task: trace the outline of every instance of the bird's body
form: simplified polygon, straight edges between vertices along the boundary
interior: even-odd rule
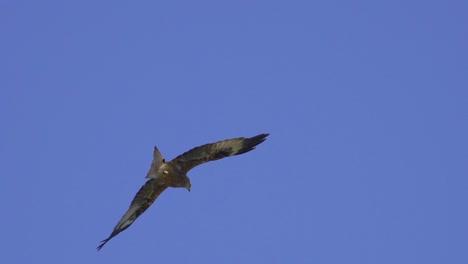
[[[242,154],[252,150],[259,144],[265,140],[268,134],[261,134],[251,138],[236,138],[203,145],[192,149],[180,155],[167,163],[163,156],[156,147],[154,148],[152,164],[146,178],[150,178],[139,190],[131,203],[129,208],[117,224],[109,237],[103,241],[97,248],[99,250],[112,238],[129,227],[143,212],[147,210],[160,194],[169,187],[183,187],[190,191],[191,185],[190,180],[187,176],[188,171],[194,167],[206,162],[217,160],[226,157]]]

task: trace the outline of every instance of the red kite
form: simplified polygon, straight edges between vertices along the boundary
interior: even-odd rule
[[[129,208],[117,224],[108,238],[102,241],[97,248],[98,251],[112,238],[129,227],[142,213],[146,211],[161,193],[169,187],[182,187],[190,191],[191,185],[190,180],[186,174],[194,167],[207,162],[221,159],[225,157],[239,155],[250,151],[265,140],[268,134],[262,134],[249,138],[240,137],[217,142],[196,147],[178,156],[173,160],[166,162],[163,156],[155,146],[154,151],[152,164],[146,178],[150,178],[139,190],[131,203]]]

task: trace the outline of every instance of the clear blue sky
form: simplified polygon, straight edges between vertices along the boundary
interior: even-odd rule
[[[340,263],[372,264],[419,263],[468,263],[468,139],[468,5],[466,1],[67,1],[6,1],[0,3],[0,128],[1,263]],[[108,236],[145,180],[155,144],[169,160],[194,146],[234,137],[270,132],[270,137],[253,152],[199,166],[189,173],[193,190],[170,189],[163,193],[150,209],[131,226],[108,243],[99,253],[94,248]]]

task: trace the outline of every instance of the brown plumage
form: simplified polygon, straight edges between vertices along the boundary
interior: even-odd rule
[[[268,134],[262,134],[249,138],[240,137],[203,145],[192,149],[178,156],[173,160],[166,162],[163,156],[156,147],[154,148],[152,164],[146,178],[150,178],[139,190],[131,203],[129,208],[117,224],[108,238],[102,241],[96,250],[99,250],[112,238],[129,227],[142,213],[146,211],[161,193],[169,187],[183,187],[190,191],[191,185],[190,180],[186,174],[194,167],[207,162],[245,153],[250,151],[265,140]]]

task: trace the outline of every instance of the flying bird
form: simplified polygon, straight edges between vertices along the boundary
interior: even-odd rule
[[[150,179],[142,186],[135,196],[129,208],[116,225],[109,237],[101,242],[97,249],[98,251],[112,238],[129,227],[141,214],[145,212],[163,191],[170,187],[182,187],[190,191],[191,187],[190,179],[187,176],[188,171],[197,166],[204,163],[224,158],[225,157],[239,155],[251,151],[259,144],[263,142],[269,134],[262,134],[249,138],[242,137],[225,140],[196,147],[180,155],[167,163],[164,157],[159,151],[157,147],[154,147],[153,160],[149,171],[145,177]]]

